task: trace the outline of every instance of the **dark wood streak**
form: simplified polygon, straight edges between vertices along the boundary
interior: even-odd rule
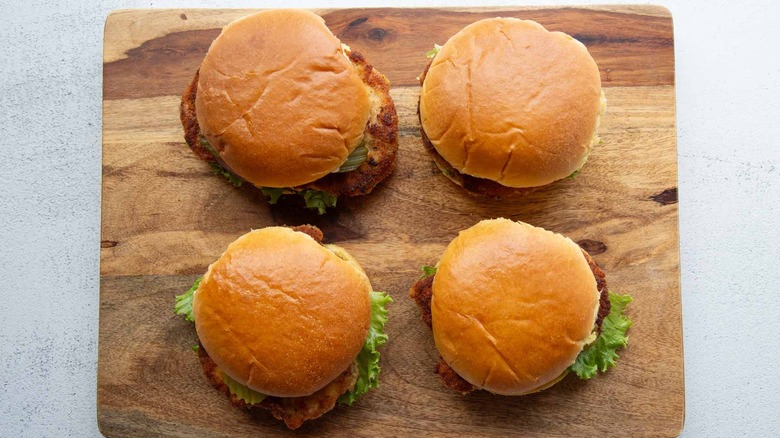
[[[101,248],[112,248],[117,246],[118,244],[118,242],[109,240],[102,240],[101,243]]]
[[[380,41],[384,39],[388,35],[387,31],[381,28],[374,28],[370,30],[368,35],[370,39],[377,41]]]
[[[600,241],[593,240],[589,239],[584,239],[576,242],[582,249],[586,251],[591,255],[597,255],[606,252],[608,248],[606,244]]]
[[[209,173],[213,173],[210,167],[203,166],[203,171],[178,171],[154,170],[154,175],[157,177],[167,179],[195,179],[202,178]],[[103,168],[103,178],[115,178],[119,180],[132,175],[133,171],[125,167],[118,167],[105,165]],[[229,184],[226,180],[225,184]]]
[[[672,24],[670,18],[583,9],[565,8],[549,10],[508,10],[488,12],[465,12],[442,9],[350,9],[331,12],[324,16],[328,25],[342,41],[364,54],[367,60],[390,79],[392,86],[417,86],[416,75],[408,72],[421,72],[427,61],[424,55],[436,43],[442,44],[458,29],[480,19],[499,16],[534,19],[553,31],[565,31],[584,42],[599,65],[604,86],[674,85]],[[219,29],[177,32],[149,41],[127,52],[127,58],[104,64],[104,99],[138,98],[180,94],[196,70],[214,38],[220,33]]]
[[[368,19],[368,17],[361,17],[349,23],[349,27],[353,27],[361,24],[367,21]]]
[[[156,170],[155,175],[162,178],[178,178],[183,179],[202,178],[204,173],[200,172],[184,172],[176,171]]]
[[[678,201],[677,187],[672,187],[674,188],[667,189],[657,194],[648,197],[661,205],[665,205],[676,204]]]
[[[106,165],[103,165],[102,171],[102,175],[104,179],[110,177],[114,177],[120,179],[128,175],[131,172],[125,167],[118,167]]]
[[[602,34],[586,34],[574,33],[570,35],[588,47],[598,44],[632,44],[643,43],[644,39],[639,37],[623,38],[611,38]]]
[[[211,43],[220,34],[220,29],[208,29],[171,33],[164,37],[151,40],[127,52],[125,59],[104,64],[104,99],[120,99],[154,97],[168,95],[180,95],[197,70]]]
[[[358,227],[360,225],[353,223],[354,224],[347,223],[343,220],[339,221],[329,221],[325,224],[323,224],[323,233],[327,232],[326,238],[324,240],[325,243],[333,243],[338,244],[347,241],[359,241],[366,237],[365,233]]]

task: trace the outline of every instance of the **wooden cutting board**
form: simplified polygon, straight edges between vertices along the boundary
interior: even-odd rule
[[[190,347],[197,342],[193,326],[172,313],[174,295],[182,293],[235,238],[249,230],[270,225],[312,223],[324,230],[327,240],[343,246],[363,264],[376,289],[388,291],[394,298],[387,330],[391,339],[382,352],[381,386],[351,407],[340,407],[293,433],[297,436],[393,436],[416,435],[488,436],[677,436],[685,418],[678,235],[673,30],[668,10],[650,5],[578,8],[424,9],[373,9],[319,10],[334,33],[389,77],[400,120],[398,167],[393,176],[365,199],[340,200],[338,208],[323,217],[287,205],[269,206],[254,188],[233,188],[187,149],[178,117],[179,97],[221,27],[251,10],[136,10],[115,12],[108,17],[105,29],[103,119],[103,183],[98,388],[98,419],[105,436],[229,436],[294,435],[267,414],[252,415],[230,406],[225,398],[209,386]],[[552,389],[526,397],[501,397],[482,392],[465,397],[444,388],[433,371],[437,356],[430,332],[419,319],[419,311],[407,297],[408,288],[420,277],[419,266],[434,263],[457,231],[494,216],[520,220],[566,234],[586,248],[606,271],[611,290],[633,294],[631,340],[616,369],[586,382],[570,376]],[[503,202],[469,196],[443,176],[423,149],[416,113],[419,88],[415,79],[427,63],[424,53],[476,19],[509,15],[536,20],[552,30],[563,30],[586,44],[599,65],[609,107],[600,132],[603,140],[577,178],[558,182],[523,199]]]

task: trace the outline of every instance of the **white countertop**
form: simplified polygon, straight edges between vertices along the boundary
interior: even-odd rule
[[[0,2],[0,109],[5,161],[0,172],[0,278],[0,430],[0,436],[100,436],[96,422],[96,385],[100,224],[102,35],[105,17],[112,9],[162,7],[325,7],[390,6],[391,2],[276,0],[261,2],[221,1],[106,1],[101,5],[86,5],[80,0]],[[679,194],[686,391],[685,437],[780,437],[780,184],[780,23],[780,3],[771,1],[716,1],[706,2],[660,1],[674,16],[678,128]],[[447,6],[520,5],[524,2],[450,1]],[[392,6],[443,6],[445,1],[393,1]],[[572,2],[547,1],[535,4],[567,4]]]

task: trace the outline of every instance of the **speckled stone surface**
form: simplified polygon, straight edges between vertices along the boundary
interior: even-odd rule
[[[109,1],[89,5],[77,0],[0,2],[0,109],[5,158],[0,177],[0,323],[0,437],[91,437],[100,435],[96,423],[96,384],[100,207],[101,69],[103,24],[108,11],[120,8],[178,7],[253,7],[262,3],[231,1]],[[680,219],[686,380],[686,437],[780,437],[780,262],[780,57],[775,46],[780,39],[780,3],[768,1],[717,1],[708,2],[662,1],[674,13],[677,75]],[[265,7],[379,6],[391,3],[291,1],[262,1]],[[519,4],[523,2],[458,1],[448,6]],[[407,0],[393,5],[432,6],[445,3]],[[547,1],[535,3],[568,4],[572,1]]]

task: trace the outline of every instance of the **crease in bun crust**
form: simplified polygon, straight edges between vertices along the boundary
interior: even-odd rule
[[[501,196],[512,193],[511,189],[526,189],[545,185],[573,174],[584,164],[592,148],[598,141],[597,128],[605,107],[598,67],[583,44],[563,33],[548,31],[536,22],[511,18],[484,19],[469,25],[449,39],[438,51],[420,78],[422,87],[419,108],[419,115],[425,139],[447,165],[442,168],[451,167],[450,178],[474,192]],[[465,182],[458,174],[488,181],[487,183]],[[502,190],[491,186],[490,182],[510,189]]]

